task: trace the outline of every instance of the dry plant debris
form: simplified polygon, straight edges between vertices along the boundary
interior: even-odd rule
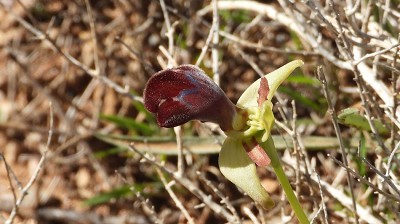
[[[146,82],[155,71],[182,64],[196,64],[206,71],[235,103],[246,87],[261,75],[269,72],[294,59],[302,59],[306,64],[290,78],[273,101],[277,120],[273,134],[288,176],[310,220],[315,223],[400,223],[400,119],[400,70],[399,59],[400,5],[398,0],[256,1],[125,1],[90,1],[0,0],[0,223],[271,223],[293,223],[295,219],[271,169],[258,169],[263,183],[277,204],[273,210],[263,210],[223,177],[217,168],[217,151],[224,137],[219,129],[211,124],[192,122],[172,131],[158,128],[153,116],[144,109],[141,95]],[[366,124],[354,125],[337,118],[341,110],[356,107],[357,114]]]

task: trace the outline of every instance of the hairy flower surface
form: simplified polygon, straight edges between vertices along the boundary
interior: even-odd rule
[[[172,127],[181,125],[191,120],[197,120],[213,122],[219,124],[224,131],[231,127],[233,118],[236,112],[234,104],[228,99],[220,87],[215,84],[202,70],[195,66],[191,65],[181,65],[179,67],[160,71],[152,76],[147,83],[144,92],[144,97],[145,107],[151,112],[156,114],[158,123],[162,127]]]
[[[151,112],[156,114],[158,123],[161,127],[172,127],[180,125],[192,120],[210,121],[219,124],[221,129],[225,131],[227,137],[222,146],[219,156],[219,166],[223,175],[265,208],[273,207],[274,203],[262,185],[256,171],[256,166],[267,166],[271,161],[267,154],[266,142],[269,138],[274,122],[271,99],[279,86],[291,73],[294,69],[304,64],[300,59],[287,64],[257,80],[245,90],[235,106],[226,96],[222,90],[199,68],[191,65],[183,65],[176,68],[163,70],[152,76],[147,83],[144,93],[145,107]]]

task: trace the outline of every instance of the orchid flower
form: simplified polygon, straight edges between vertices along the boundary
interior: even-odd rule
[[[287,64],[257,80],[246,89],[239,99],[236,105],[231,102],[220,88],[198,67],[191,65],[182,65],[176,68],[162,70],[151,77],[148,82],[144,91],[144,102],[147,109],[156,115],[159,126],[167,128],[181,125],[191,120],[197,120],[218,123],[227,136],[219,154],[219,164],[222,174],[233,183],[240,188],[263,207],[267,209],[273,207],[274,203],[262,185],[256,171],[256,165],[263,167],[271,164],[274,169],[281,184],[285,191],[292,206],[298,202],[284,173],[270,134],[275,119],[272,110],[272,98],[280,84],[290,75],[293,70],[303,64],[299,59]],[[303,223],[309,222],[300,206],[301,213],[299,220]],[[291,193],[286,191],[285,187],[290,189]]]

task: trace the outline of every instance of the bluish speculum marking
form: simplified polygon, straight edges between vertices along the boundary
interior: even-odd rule
[[[190,73],[188,75],[186,72],[185,76],[186,74],[186,78],[188,78],[190,82],[194,85],[195,85],[196,89],[197,88],[200,86],[200,82],[199,84],[198,80],[194,79],[195,78],[191,76]]]
[[[195,79],[191,76],[186,74],[186,77],[190,83],[194,85],[196,87],[189,89],[185,89],[179,92],[179,93],[176,98],[177,98],[178,101],[190,107],[194,107],[195,106],[191,103],[185,100],[185,97],[192,94],[198,94],[199,92],[198,88],[200,85],[200,83]]]
[[[177,97],[178,101],[186,105],[187,106],[192,107],[195,106],[185,100],[184,97],[188,95],[195,94],[199,93],[198,92],[197,88],[192,88],[194,89],[187,89],[180,91],[179,95]]]

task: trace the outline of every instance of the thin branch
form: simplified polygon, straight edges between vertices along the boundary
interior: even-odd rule
[[[239,48],[235,48],[235,49],[242,57],[254,70],[260,77],[263,77],[265,74],[254,61],[253,59],[252,61],[252,58]]]
[[[140,155],[141,157],[151,164],[159,168],[163,171],[167,173],[179,183],[186,188],[193,194],[201,200],[212,210],[218,215],[226,219],[228,222],[233,223],[237,223],[236,218],[220,205],[212,201],[210,197],[207,195],[205,193],[192,183],[192,181],[182,176],[180,176],[176,175],[176,172],[174,172],[168,169],[163,165],[156,161],[156,160],[145,155],[137,149],[135,147],[132,143],[129,147],[129,150]]]
[[[361,4],[361,0],[356,0],[356,2],[353,6],[349,7],[346,10],[345,8],[346,14],[346,16],[351,16],[356,13],[359,8]]]
[[[244,206],[243,211],[250,219],[251,220],[253,224],[261,224],[258,220],[254,213],[246,206]]]
[[[292,137],[291,135],[294,147],[295,148],[300,148],[300,151],[302,155],[303,161],[305,163],[306,175],[309,176],[311,168],[310,161],[308,154],[301,139],[300,133],[297,132],[297,128],[296,124],[297,118],[297,112],[295,102],[296,101],[292,100],[292,109],[293,113],[292,118],[292,126],[293,134]],[[311,191],[313,190],[311,189],[310,189]]]
[[[321,43],[321,34],[316,30],[305,30],[304,26],[297,21],[294,20],[284,13],[278,11],[275,6],[252,1],[218,1],[218,8],[221,10],[247,10],[256,12],[265,15],[274,20],[284,25],[295,32],[301,39],[306,41],[317,52],[329,61],[342,69],[353,70],[353,67],[350,60],[343,60],[336,56],[332,50]],[[357,69],[362,74],[361,78],[372,87],[380,98],[384,101],[387,106],[392,106],[392,95],[386,85],[376,77],[372,75],[372,69],[363,62],[358,64]],[[387,46],[392,40],[392,38],[384,41],[373,39],[371,41],[370,46],[387,48],[391,46]],[[213,10],[209,5],[198,12],[198,15],[203,15]],[[372,22],[368,25],[372,27],[370,28],[376,27],[376,23]],[[338,38],[342,38],[343,28],[338,37]],[[348,38],[344,38],[344,42],[348,42]],[[400,114],[400,109],[398,109],[396,113]],[[304,18],[307,21],[311,18]],[[341,47],[339,43],[337,47]],[[345,45],[349,47],[349,43]],[[353,37],[356,39],[360,37]],[[360,58],[355,56],[354,58]]]
[[[212,30],[213,34],[212,43],[212,55],[213,79],[215,83],[219,86],[220,84],[219,64],[218,44],[219,42],[219,24],[218,9],[217,0],[212,0],[213,14],[213,21]]]
[[[177,170],[177,174],[178,176],[182,176],[184,172],[185,168],[184,158],[183,153],[183,148],[182,127],[180,126],[176,126],[178,127],[174,127],[175,137],[176,135],[176,140],[178,151],[179,152],[178,155],[177,165],[178,169]]]
[[[317,72],[318,78],[322,84],[323,91],[328,104],[329,109],[328,111],[331,117],[334,127],[337,138],[338,139],[342,155],[342,159],[345,166],[348,167],[347,152],[346,152],[343,139],[341,135],[341,130],[338,121],[337,115],[331,100],[331,98],[327,85],[327,83],[323,69],[320,65],[317,69]],[[349,186],[349,191],[350,191],[353,204],[353,211],[356,218],[356,223],[358,223],[357,203],[356,202],[354,192],[354,184],[349,171],[347,171],[347,179]]]
[[[387,176],[380,171],[374,166],[365,158],[361,156],[358,157],[362,160],[362,161],[368,165],[368,167],[372,170],[382,178],[383,182],[386,182],[399,196],[400,198],[400,189],[398,188],[397,187],[390,178],[391,177]]]
[[[17,214],[18,214],[19,208],[32,185],[33,185],[39,176],[43,167],[47,157],[46,156],[49,150],[50,145],[53,133],[53,112],[52,105],[50,102],[50,125],[48,133],[48,137],[46,146],[42,154],[42,156],[33,174],[28,182],[24,188],[22,189],[21,194],[17,201],[16,201],[9,217],[6,221],[5,224],[12,224]]]
[[[396,134],[396,126],[398,130],[399,128],[400,130],[400,120],[396,118],[398,117],[397,116],[394,112],[392,108],[391,112],[392,110],[393,112],[391,113],[386,109],[384,112],[390,120],[392,123],[391,127],[392,125],[391,132],[394,133],[390,135],[392,135],[391,139],[392,139],[394,144],[395,137],[394,137]],[[397,94],[393,94],[396,96],[397,96]]]
[[[167,183],[167,182],[164,175],[159,168],[156,168],[157,173],[166,190],[170,196],[173,201],[174,201],[176,205],[185,217],[190,224],[194,224],[194,220],[193,219],[189,214],[189,213],[186,209],[173,191],[171,187],[175,184],[175,182],[174,180]]]
[[[387,170],[385,176],[389,177],[389,174],[390,172],[393,159],[393,158],[395,155],[398,149],[399,151],[400,147],[400,141],[399,141],[394,148],[391,153],[389,157],[387,167],[388,165]]]
[[[228,197],[227,197],[215,186],[214,186],[212,182],[205,177],[205,175],[198,171],[196,173],[200,180],[204,181],[207,186],[209,186],[216,195],[221,198],[221,203],[227,204],[226,205],[226,206],[230,211],[236,219],[235,223],[236,222],[240,222],[240,219],[235,209],[230,201]]]
[[[138,200],[139,200],[143,211],[153,223],[158,224],[162,224],[164,223],[163,220],[158,218],[157,213],[155,210],[154,206],[149,199],[145,198],[141,193],[140,191],[136,191],[134,187],[134,185],[130,184],[126,178],[120,172],[116,170],[116,173],[126,185],[131,185],[133,186],[129,188],[131,192],[133,192]]]
[[[393,97],[393,108],[391,108],[391,113],[389,116],[390,118],[393,122],[391,129],[391,145],[393,149],[395,142],[396,129],[395,124],[397,125],[397,130],[400,130],[400,121],[396,113],[399,102],[398,103],[398,99],[399,93],[398,92],[396,83],[400,77],[400,76],[396,76],[393,70],[392,70],[391,74],[391,78]],[[393,54],[394,59],[392,63],[392,67],[395,68],[397,64],[398,55],[400,48],[397,48],[395,53]],[[398,42],[400,42],[400,34],[398,34]]]
[[[151,64],[145,61],[141,54],[132,48],[133,47],[129,45],[122,40],[121,37],[117,36],[114,38],[123,45],[122,46],[126,48],[131,55],[139,61],[146,71],[147,73],[151,75],[155,73],[156,72],[153,68]]]
[[[324,223],[328,224],[329,223],[328,220],[328,215],[325,203],[324,195],[322,189],[320,175],[319,177],[318,173],[314,172],[316,174],[318,182],[320,192],[322,209],[324,213]]]
[[[159,46],[159,48],[162,54],[168,59],[168,63],[166,68],[170,68],[178,66],[175,60],[170,52],[163,46]]]
[[[358,59],[353,62],[354,65],[357,65],[363,61],[369,58],[377,56],[385,53],[390,51],[392,49],[400,46],[400,43],[397,43],[390,47],[382,50],[367,54],[362,57]]]
[[[327,49],[322,45],[319,42],[316,38],[307,32],[303,30],[300,26],[297,26],[297,23],[283,13],[277,11],[277,10],[274,6],[253,1],[218,1],[218,8],[221,10],[237,9],[248,10],[256,12],[265,15],[274,20],[286,26],[292,30],[303,39],[308,40],[310,45],[320,54],[339,67],[347,69],[351,69],[351,68],[348,62],[339,59],[332,53],[331,49]],[[206,7],[200,11],[199,10],[199,15],[204,14],[211,10],[211,7]]]
[[[100,75],[100,65],[98,53],[98,42],[96,32],[95,21],[92,10],[89,0],[85,0],[85,3],[86,7],[89,17],[89,21],[91,34],[93,45],[93,53],[95,68],[95,72]]]
[[[320,184],[315,174],[310,176],[313,185],[317,186],[321,185],[323,191],[339,202],[345,207],[350,210],[352,210],[353,205],[351,197],[350,199],[347,194],[340,190],[332,186],[324,180],[320,180]],[[370,209],[365,208],[358,204],[357,207],[358,217],[359,215],[360,219],[365,221],[369,223],[379,224],[383,224],[384,223],[377,218],[371,213]],[[281,159],[286,165],[292,169],[295,169],[295,159],[293,158],[285,158],[285,157]],[[305,172],[303,167],[300,167],[302,173],[304,173]],[[349,169],[349,173],[353,170]],[[367,181],[370,185],[371,183]]]
[[[174,27],[171,25],[167,9],[164,0],[160,0],[160,4],[162,9],[163,14],[167,30],[166,35],[168,39],[168,51],[170,56],[173,57],[174,51],[174,44],[173,40]],[[168,68],[171,68],[173,64],[172,65],[172,60],[168,62]]]
[[[85,65],[68,53],[60,48],[52,38],[47,34],[34,27],[29,23],[18,15],[4,7],[4,5],[0,3],[7,11],[9,13],[13,16],[16,21],[32,33],[39,39],[43,41],[47,41],[53,48],[67,60],[79,68],[92,77],[98,79],[109,87],[116,91],[118,93],[122,95],[130,98],[135,101],[143,102],[143,98],[130,93],[129,88],[125,88],[120,86],[105,76],[98,74],[98,71],[91,69]]]
[[[168,39],[168,52],[165,52],[165,48],[162,46],[160,46],[160,50],[167,56],[168,60],[167,68],[172,68],[173,66],[177,66],[176,62],[173,56],[174,54],[174,40],[173,35],[175,30],[174,28],[177,23],[177,22],[172,25],[171,24],[169,17],[167,8],[165,3],[164,0],[160,0],[160,4],[162,9],[163,15],[167,30],[166,35]],[[177,168],[178,166],[177,174],[178,176],[182,176],[185,167],[184,166],[183,150],[182,133],[182,126],[178,126],[173,128],[176,136],[176,140],[179,154],[178,152]]]
[[[332,155],[328,154],[329,159],[330,158],[337,164],[341,167],[343,167],[347,172],[351,173],[354,177],[356,179],[362,183],[363,183],[369,186],[374,191],[391,199],[397,202],[400,202],[400,197],[396,196],[384,191],[378,187],[376,186],[365,178],[363,177],[352,169],[347,166],[345,166],[342,162],[338,160],[334,157]]]
[[[197,66],[199,66],[203,59],[205,55],[206,54],[212,39],[213,39],[214,33],[213,34],[214,28],[212,27],[216,24],[213,23],[211,27],[208,35],[204,45],[202,48],[202,50],[195,64]]]
[[[7,162],[5,157],[4,157],[3,153],[0,153],[0,160],[3,160],[4,162],[6,171],[9,184],[9,185],[11,189],[14,201],[15,204],[17,200],[17,198],[14,186],[12,182],[11,175],[13,175],[14,179],[16,179],[18,181],[14,175],[15,175],[11,168]]]
[[[283,49],[270,46],[265,46],[260,43],[253,43],[249,41],[242,39],[241,38],[224,31],[220,30],[219,34],[224,37],[228,40],[235,43],[247,48],[255,49],[259,51],[264,51],[273,53],[286,54],[290,55],[311,56],[316,56],[320,57],[321,55],[317,53],[309,51],[305,51],[288,49]]]

